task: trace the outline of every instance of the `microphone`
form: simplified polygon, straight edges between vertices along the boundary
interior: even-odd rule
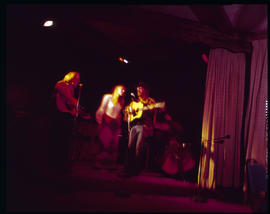
[[[227,136],[211,139],[213,140],[207,140],[205,141],[210,141],[214,140],[215,141],[217,142],[215,143],[222,143],[225,141],[222,139],[230,139],[230,135],[225,135]]]
[[[217,140],[219,141],[215,141],[215,143],[222,144],[224,143],[224,140]]]
[[[134,93],[132,91],[130,94],[132,100],[134,100],[136,98]]]
[[[213,139],[215,140],[228,139],[230,139],[230,135],[226,135],[226,136]]]

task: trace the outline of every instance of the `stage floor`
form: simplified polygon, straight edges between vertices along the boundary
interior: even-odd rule
[[[71,174],[60,174],[49,170],[46,174],[29,176],[21,175],[16,178],[16,183],[8,183],[7,190],[7,211],[22,211],[26,212],[31,211],[39,212],[44,211],[48,212],[55,211],[64,211],[79,212],[83,211],[90,212],[214,212],[251,213],[252,211],[250,207],[241,203],[229,202],[220,198],[216,195],[203,194],[201,195],[207,202],[195,202],[193,199],[196,194],[197,184],[172,178],[166,177],[159,173],[149,172],[144,171],[138,176],[127,178],[121,178],[117,176],[118,171],[99,169],[93,168],[91,161],[78,161],[73,163]]]

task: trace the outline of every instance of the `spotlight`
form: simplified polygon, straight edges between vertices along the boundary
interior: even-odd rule
[[[52,20],[48,20],[44,22],[43,26],[46,27],[50,27],[54,25],[54,22]]]
[[[128,63],[130,62],[128,60],[121,57],[118,58],[119,61],[127,64]]]

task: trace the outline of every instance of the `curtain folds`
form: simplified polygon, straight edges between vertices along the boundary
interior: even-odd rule
[[[250,85],[249,96],[247,110],[245,126],[245,135],[244,139],[245,147],[245,160],[251,159],[255,159],[258,163],[262,164],[267,169],[267,163],[266,154],[268,141],[267,134],[266,103],[268,95],[267,92],[268,85],[267,84],[268,76],[267,78],[268,64],[268,51],[267,44],[268,40],[259,40],[251,42],[253,47],[251,64]]]
[[[217,187],[239,187],[240,183],[240,154],[241,132],[244,97],[245,75],[245,55],[241,53],[240,54],[232,53],[224,49],[215,49],[210,51],[208,66],[207,71],[204,107],[202,130],[201,153],[201,158],[199,167],[198,180],[200,186],[209,189],[214,189]],[[229,134],[231,138],[219,139]]]

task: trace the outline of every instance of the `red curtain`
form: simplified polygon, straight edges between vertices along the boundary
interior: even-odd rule
[[[204,188],[213,189],[219,186],[226,187],[239,187],[240,183],[240,156],[241,134],[244,95],[245,77],[245,55],[241,53],[232,53],[224,49],[214,49],[210,51],[207,73],[205,95],[202,130],[201,153],[201,158],[198,176],[199,185]],[[230,134],[230,139],[218,140],[214,140],[223,137]]]
[[[256,160],[257,162],[261,164],[267,169],[267,155],[268,137],[267,135],[268,131],[266,110],[267,112],[266,104],[268,95],[267,93],[268,83],[267,85],[268,75],[268,55],[267,40],[258,40],[252,42],[253,49],[252,53],[251,68],[250,81],[248,103],[245,124],[245,135],[244,139],[246,156],[245,154],[245,160],[252,159]]]

